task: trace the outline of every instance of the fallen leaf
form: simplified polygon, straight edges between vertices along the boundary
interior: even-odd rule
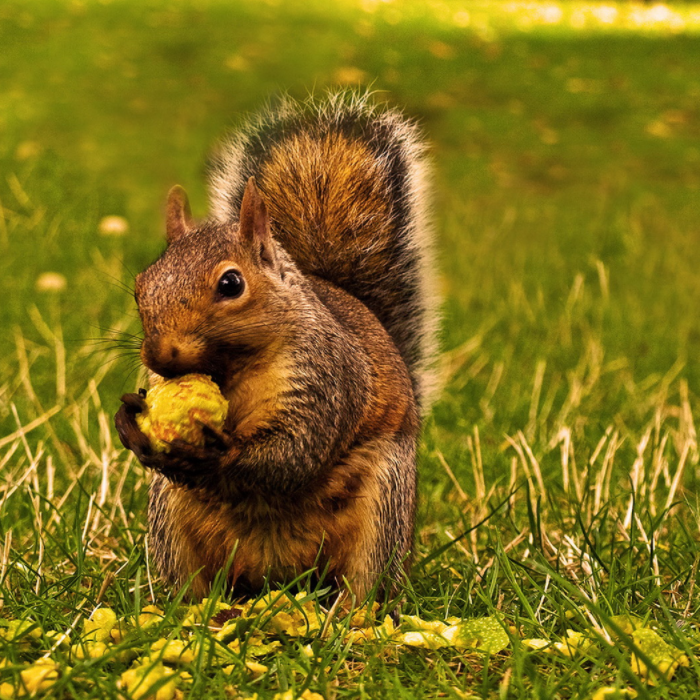
[[[484,617],[460,622],[447,628],[443,633],[443,637],[456,648],[474,648],[492,655],[508,647],[510,640],[500,622],[495,617]]]
[[[632,637],[637,647],[654,665],[663,678],[670,680],[679,666],[689,666],[689,659],[681,650],[668,644],[653,630],[646,628],[634,630]],[[632,671],[651,684],[656,684],[654,669],[651,669],[633,652],[631,662]]]

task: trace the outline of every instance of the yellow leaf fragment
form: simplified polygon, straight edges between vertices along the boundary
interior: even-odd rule
[[[195,657],[193,645],[177,639],[159,639],[152,644],[150,648],[149,657],[152,661],[160,661],[171,664],[188,664],[193,662]]]
[[[258,663],[253,661],[246,661],[245,665],[247,669],[255,678],[259,677],[263,675],[268,671],[268,667],[263,664]]]
[[[633,630],[632,637],[637,647],[654,665],[659,674],[666,680],[670,680],[679,666],[689,666],[689,659],[681,650],[668,644],[653,630],[646,628]],[[641,678],[654,685],[657,681],[656,675],[637,654],[633,653],[631,660],[631,669]]]
[[[117,617],[115,612],[109,608],[104,607],[96,609],[89,619],[84,621],[83,629],[84,629],[82,640],[86,642],[108,642],[111,638],[111,631],[117,623]]]
[[[583,633],[568,629],[564,638],[560,641],[552,642],[554,641],[539,638],[523,639],[521,644],[534,651],[539,651],[551,654],[560,654],[567,657],[572,657],[578,653],[585,653],[595,642]]]
[[[388,614],[384,619],[383,623],[377,627],[373,628],[378,638],[383,639],[387,639],[394,635],[396,631],[396,628],[392,619]]]
[[[20,673],[22,684],[27,693],[32,694],[47,691],[58,679],[60,675],[60,665],[50,659],[39,659],[38,661],[24,669]]]
[[[572,657],[578,653],[584,653],[593,645],[593,641],[582,633],[569,629],[566,632],[566,636],[563,641],[554,643],[553,647],[563,655],[568,657]]]
[[[299,636],[298,629],[298,620],[287,612],[280,611],[271,618],[269,625],[273,631],[279,634],[286,634],[290,636]]]
[[[544,651],[550,653],[553,651],[553,644],[550,640],[539,638],[531,638],[527,639],[523,639],[521,643],[526,647],[531,650],[536,651]]]
[[[164,612],[156,606],[151,605],[143,608],[141,613],[138,618],[138,625],[141,629],[145,629],[157,624],[164,618]]]
[[[311,644],[307,644],[299,650],[305,656],[310,659],[314,659],[319,665],[323,661],[322,657],[318,656],[314,656],[314,652]]]
[[[299,696],[301,700],[324,700],[324,697],[320,693],[314,692],[308,689],[307,689]]]
[[[128,624],[123,620],[119,620],[116,624],[110,631],[110,638],[114,644],[118,644],[122,642],[130,630]]]
[[[256,615],[261,612],[283,608],[289,604],[289,598],[286,593],[283,593],[279,591],[271,591],[271,592],[261,597],[250,606],[249,611],[249,615]]]
[[[302,605],[303,613],[297,609],[292,610],[290,614],[294,620],[295,624],[295,634],[292,636],[308,636],[313,633],[318,631],[323,627],[324,619],[319,614],[313,602],[308,601]]]
[[[621,689],[610,686],[606,686],[598,690],[591,696],[590,700],[622,700],[637,698],[637,692],[633,689],[629,688],[625,689]]]
[[[76,660],[84,660],[101,658],[107,654],[108,648],[104,642],[83,642],[81,641],[71,646],[70,651],[71,659]]]
[[[33,620],[27,618],[22,620],[11,620],[6,628],[0,630],[0,636],[4,636],[7,641],[16,641],[20,642],[20,649],[24,650],[29,647],[31,641],[40,639],[42,635],[42,631],[38,624]]]
[[[144,664],[135,666],[122,673],[117,685],[129,695],[132,700],[173,700],[176,694],[176,684],[177,676],[173,670],[166,667],[159,663],[152,663],[148,661]]]
[[[223,643],[233,642],[238,641],[240,626],[240,622],[241,618],[236,618],[225,622],[221,628],[214,635],[216,640]]]
[[[380,639],[388,639],[393,637],[396,631],[394,624],[390,616],[386,616],[383,623],[381,625],[362,629],[350,630],[344,638],[344,642],[354,644],[359,643],[363,643]]]
[[[370,608],[363,606],[354,611],[350,621],[350,628],[365,628],[373,626],[376,622],[376,615],[379,608],[379,604],[375,602]]]
[[[617,636],[618,632],[611,626],[614,625],[624,633],[631,636],[634,631],[643,627],[643,621],[635,615],[629,614],[624,614],[610,617],[610,625],[604,625],[611,636]]]
[[[458,648],[474,648],[492,654],[497,653],[508,647],[510,640],[500,622],[494,616],[474,619],[463,620],[449,627],[443,631],[442,635],[449,644]]]
[[[281,646],[281,642],[277,640],[273,640],[266,644],[255,644],[251,645],[249,640],[247,654],[253,656],[261,656],[269,654],[276,651]]]
[[[296,695],[291,689],[284,692],[277,693],[273,696],[273,700],[324,700],[324,698],[321,694],[311,691],[308,689],[299,695]]]
[[[370,641],[374,641],[375,638],[372,627],[367,629],[351,630],[344,636],[344,643],[355,644],[361,644]]]
[[[204,616],[206,611],[213,618],[222,612],[231,610],[232,606],[218,601],[212,606],[208,598],[204,598],[200,603],[190,606],[183,621],[183,627],[194,627],[203,624],[205,621]]]
[[[256,679],[264,675],[269,669],[269,667],[263,664],[250,660],[252,661],[245,661],[245,670],[255,679]],[[236,671],[241,669],[240,665],[236,664],[229,664],[222,668],[223,673],[227,675],[231,675]]]
[[[401,617],[401,626],[410,628],[412,630],[425,630],[439,634],[443,634],[450,625],[444,622],[438,621],[427,621],[417,616],[403,615]],[[455,623],[460,620],[455,619]]]
[[[52,646],[57,645],[61,648],[69,648],[70,644],[69,642],[70,638],[68,634],[64,632],[57,630],[49,630],[45,632],[45,636],[48,641]]]
[[[399,644],[422,648],[437,649],[450,645],[441,634],[427,630],[417,630],[395,635],[392,639]]]

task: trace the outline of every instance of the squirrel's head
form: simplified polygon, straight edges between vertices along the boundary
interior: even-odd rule
[[[207,221],[197,224],[192,219],[186,194],[178,185],[170,191],[167,203],[167,249],[157,261],[136,277],[135,295],[144,330],[141,357],[147,367],[161,376],[171,377],[193,372],[207,373],[221,384],[229,374],[231,363],[243,361],[283,341],[286,320],[284,315],[293,264],[272,237],[266,207],[251,177],[244,194],[238,223],[222,224]]]

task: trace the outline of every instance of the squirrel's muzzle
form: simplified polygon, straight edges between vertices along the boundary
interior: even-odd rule
[[[155,334],[145,339],[141,349],[141,358],[143,362],[149,369],[166,378],[170,378],[196,371],[201,366],[205,345],[200,339],[174,334]]]

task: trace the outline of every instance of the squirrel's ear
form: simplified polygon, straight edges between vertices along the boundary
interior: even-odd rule
[[[166,210],[166,234],[167,242],[171,243],[189,231],[194,225],[187,195],[184,189],[179,184],[171,188],[168,194]]]
[[[243,197],[240,212],[240,237],[254,245],[259,252],[261,260],[270,266],[274,266],[276,261],[273,241],[270,229],[269,219],[266,206],[260,195],[255,183],[255,179],[251,177],[248,181]]]

